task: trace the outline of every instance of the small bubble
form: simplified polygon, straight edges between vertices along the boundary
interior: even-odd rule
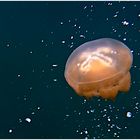
[[[89,111],[91,111],[92,114],[94,111],[94,109]]]
[[[81,38],[85,38],[85,36],[84,35],[80,35]]]
[[[127,112],[126,116],[129,118],[133,115],[132,114],[131,112]]]
[[[87,109],[87,114],[89,114],[90,113]]]
[[[121,36],[119,33],[118,37],[120,38]]]
[[[79,112],[78,115],[81,115],[81,112]]]
[[[134,68],[138,67],[136,66],[135,64]]]
[[[31,119],[30,118],[26,118],[25,120],[30,123],[31,121]]]
[[[71,36],[71,39],[75,38],[73,37],[75,36]]]
[[[33,115],[36,113],[34,112],[30,113]]]
[[[63,39],[62,43],[64,44],[65,42]]]
[[[56,64],[51,65],[54,67],[55,67],[59,66]]]
[[[108,5],[112,5],[112,3],[108,3]]]
[[[11,129],[9,129],[9,133],[12,133],[14,131]]]
[[[122,39],[125,41],[126,41],[126,38]]]
[[[88,134],[88,131],[86,129],[85,134]]]
[[[54,82],[57,82],[57,79],[53,79]]]
[[[74,47],[72,46],[74,45],[70,45],[70,48]]]
[[[29,90],[32,90],[34,88],[30,87],[29,86]]]
[[[114,133],[114,136],[118,135],[116,134],[118,133]]]
[[[20,119],[19,117],[19,123],[23,122],[22,121],[21,117]]]
[[[134,24],[135,23],[130,24],[133,26]]]
[[[123,21],[122,24],[127,26],[129,23],[128,21]]]
[[[38,110],[40,110],[40,107],[37,107]]]
[[[83,8],[86,9],[88,7],[86,6]]]
[[[108,117],[108,121],[111,121],[110,117],[109,119]]]
[[[125,6],[123,6],[122,9],[125,9]]]

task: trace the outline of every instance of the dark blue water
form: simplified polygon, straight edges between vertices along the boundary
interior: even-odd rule
[[[140,2],[0,2],[0,96],[0,138],[109,138],[140,138],[139,128],[140,129],[139,121],[140,115],[140,75],[139,77],[140,69]],[[104,100],[100,98],[94,98],[87,101],[83,98],[76,95],[74,91],[69,86],[65,80],[64,73],[65,64],[68,57],[75,48],[88,41],[97,39],[103,37],[113,38],[123,42],[132,50],[134,59],[133,65],[131,71],[132,82],[130,91],[126,94],[121,93],[117,97],[115,102]]]

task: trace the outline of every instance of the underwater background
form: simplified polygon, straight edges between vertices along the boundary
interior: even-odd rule
[[[0,3],[0,96],[0,138],[51,138],[55,139],[62,138],[76,138],[74,139],[80,138],[84,139],[93,138],[108,138],[106,139],[115,138],[140,138],[139,129],[140,131],[140,2],[84,2],[75,2],[77,1],[69,2],[62,1],[60,2],[49,2],[45,1],[39,2],[1,2]],[[86,100],[82,97],[78,96],[65,80],[64,75],[65,65],[69,56],[77,47],[86,42],[89,41],[104,37],[116,39],[123,42],[128,46],[133,54],[133,64],[131,70],[131,87],[129,93],[119,93],[115,101],[105,100],[96,96],[90,100]]]

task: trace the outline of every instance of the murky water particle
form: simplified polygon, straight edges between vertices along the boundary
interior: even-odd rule
[[[11,129],[9,129],[9,133],[12,133],[14,131]]]
[[[123,21],[122,24],[127,26],[128,24],[129,26],[129,22],[127,21]]]
[[[57,79],[53,79],[54,82],[57,82]]]
[[[31,119],[30,118],[26,118],[25,120],[30,123],[31,121]]]
[[[108,117],[108,121],[111,121],[110,117],[109,119]]]
[[[62,41],[63,45],[65,42],[66,41]]]
[[[132,114],[131,112],[127,112],[126,116],[129,118],[133,115]]]

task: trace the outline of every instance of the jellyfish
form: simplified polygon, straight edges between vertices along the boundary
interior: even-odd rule
[[[128,92],[130,88],[131,78],[130,72],[129,71],[131,67],[133,59],[133,56],[130,50],[126,45],[119,41],[114,39],[108,38],[103,38],[99,39],[87,42],[75,49],[69,57],[66,63],[64,75],[67,82],[74,90],[79,96],[82,96],[88,99],[94,97],[94,96],[99,97],[106,99],[110,99],[114,100],[119,92]]]

